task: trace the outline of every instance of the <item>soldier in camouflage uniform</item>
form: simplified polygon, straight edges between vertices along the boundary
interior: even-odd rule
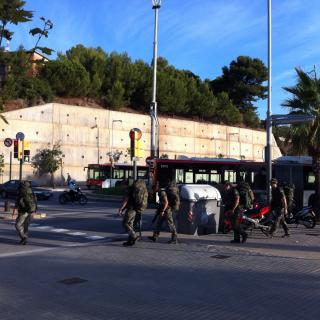
[[[278,182],[277,179],[273,178],[270,183],[272,188],[271,209],[275,215],[275,220],[273,225],[270,231],[270,235],[273,236],[275,235],[277,228],[278,230],[279,225],[281,225],[285,233],[283,237],[290,236],[290,234],[289,229],[285,220],[285,215],[289,214],[288,213],[288,208],[286,199],[285,194],[282,188],[278,186]]]
[[[15,226],[18,233],[21,239],[19,243],[25,245],[27,244],[28,234],[28,229],[32,212],[36,212],[37,206],[36,196],[32,193],[31,185],[29,181],[22,181],[19,188],[16,203],[16,207],[18,211],[18,216],[16,220],[16,224]]]
[[[225,181],[224,188],[225,207],[225,211],[229,211],[230,213],[233,231],[234,233],[234,239],[230,243],[245,243],[248,236],[244,228],[239,221],[241,221],[244,209],[240,203],[240,193],[229,181]],[[242,241],[240,240],[242,235]]]
[[[144,182],[140,180],[136,180],[131,187],[127,184],[129,183],[125,183],[124,186],[126,188],[123,202],[119,210],[119,215],[123,217],[123,226],[128,233],[128,240],[122,244],[125,246],[133,246],[139,237],[136,233],[134,229],[134,225],[138,223],[139,218],[139,225],[141,222],[141,216],[146,207],[147,203],[147,190]],[[123,210],[125,212],[123,215]]]
[[[170,207],[167,194],[165,189],[161,188],[160,187],[158,181],[155,187],[155,191],[158,192],[159,200],[159,205],[156,212],[156,226],[154,230],[153,235],[149,237],[148,238],[154,242],[156,242],[159,236],[160,232],[162,226],[164,221],[166,221],[168,225],[169,229],[171,233],[171,240],[168,241],[169,244],[176,244],[177,242],[177,233],[173,218],[173,209]]]

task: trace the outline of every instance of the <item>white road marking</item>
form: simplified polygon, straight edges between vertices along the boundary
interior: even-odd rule
[[[71,231],[68,229],[61,229],[57,228],[59,229],[54,229],[50,230],[53,232],[60,233],[65,233]]]
[[[93,236],[89,236],[85,237],[86,239],[93,240],[100,240],[105,238],[106,237],[95,235],[91,235]]]
[[[67,233],[68,235],[75,236],[82,236],[86,235],[86,233],[80,232],[71,232]]]
[[[48,226],[38,226],[35,228],[42,230],[49,230],[53,228],[49,226]]]

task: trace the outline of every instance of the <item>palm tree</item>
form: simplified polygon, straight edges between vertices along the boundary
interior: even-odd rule
[[[293,145],[293,150],[300,155],[308,155],[312,157],[312,163],[315,176],[315,181],[316,203],[315,205],[317,216],[320,217],[320,81],[316,77],[316,72],[313,78],[307,73],[296,67],[297,77],[297,84],[291,87],[284,87],[284,90],[292,94],[292,97],[288,99],[281,105],[290,109],[290,114],[297,114],[312,115],[315,119],[311,122],[307,122],[305,123],[292,125],[290,129],[290,135]]]

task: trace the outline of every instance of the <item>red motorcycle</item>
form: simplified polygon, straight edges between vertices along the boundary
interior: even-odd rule
[[[274,222],[270,214],[270,206],[261,206],[255,205],[254,208],[244,211],[242,215],[239,219],[241,220],[238,222],[248,229],[260,229],[265,235],[269,235],[271,227],[273,226]],[[232,218],[231,220],[232,212],[230,211],[226,211],[223,226],[222,232],[226,234],[232,230]]]

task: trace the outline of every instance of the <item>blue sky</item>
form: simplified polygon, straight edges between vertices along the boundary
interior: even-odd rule
[[[239,55],[246,55],[263,60],[267,65],[267,0],[162,0],[162,6],[159,13],[159,55],[168,59],[169,63],[180,69],[187,69],[203,78],[213,79],[221,74],[221,68],[227,65]],[[89,47],[101,47],[107,52],[127,52],[132,59],[142,59],[149,63],[152,58],[154,12],[151,8],[151,0],[64,0],[26,0],[26,9],[34,11],[33,23],[21,24],[14,28],[15,34],[10,46],[12,51],[22,44],[27,48],[32,48],[35,39],[28,35],[28,29],[40,25],[39,17],[43,16],[53,22],[54,26],[49,35],[40,45],[47,46],[59,52],[64,52],[79,43]],[[320,0],[273,0],[273,71],[272,75],[273,87],[272,107],[274,114],[288,112],[280,105],[288,96],[281,87],[293,85],[296,79],[294,68],[299,67],[306,71],[311,71],[314,65],[318,66],[320,51]],[[257,102],[260,118],[266,118],[266,101]]]

